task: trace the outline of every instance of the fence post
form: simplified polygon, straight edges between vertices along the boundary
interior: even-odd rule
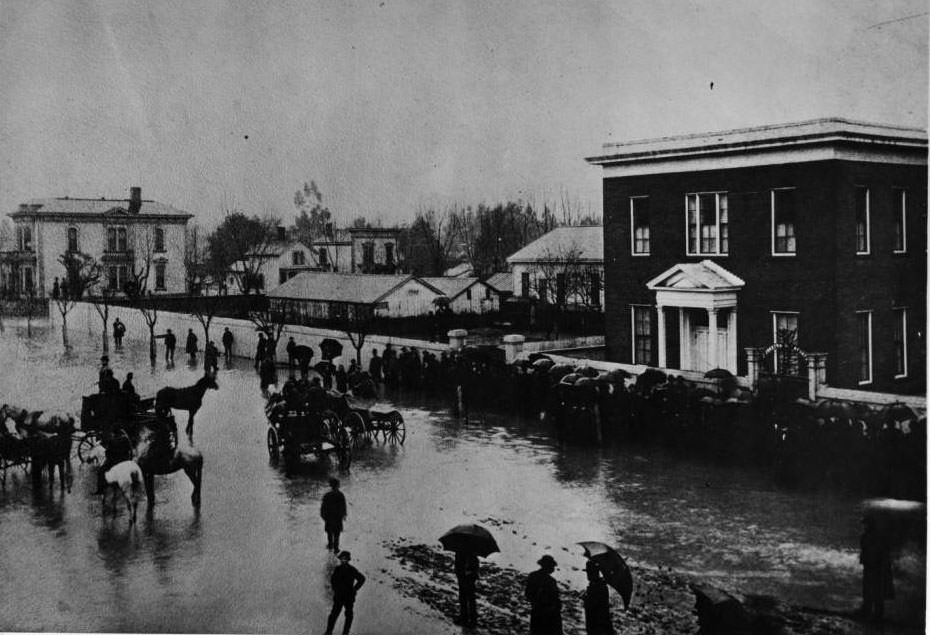
[[[808,381],[808,398],[811,402],[816,400],[819,387],[825,384],[825,366],[827,353],[807,353],[807,359]]]
[[[454,329],[449,331],[448,330],[449,346],[452,351],[460,351],[465,347],[465,343],[468,333],[465,329]]]
[[[517,357],[522,351],[525,340],[525,336],[517,334],[511,334],[503,336],[506,363],[510,364],[514,362]]]
[[[752,347],[746,347],[744,350],[746,355],[747,363],[747,374],[749,381],[751,390],[755,391],[757,387],[760,372],[761,352],[758,348]]]

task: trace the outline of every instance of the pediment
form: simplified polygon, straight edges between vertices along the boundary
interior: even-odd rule
[[[673,290],[720,291],[738,289],[745,285],[744,281],[713,261],[704,260],[697,263],[679,263],[649,281],[646,286],[651,290]]]
[[[104,215],[129,215],[128,209],[122,208],[118,206],[114,206],[104,212]]]

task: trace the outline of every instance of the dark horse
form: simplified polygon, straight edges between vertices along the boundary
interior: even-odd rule
[[[147,416],[135,421],[124,428],[130,439],[134,459],[142,471],[149,510],[155,505],[154,484],[154,476],[170,474],[183,469],[193,486],[191,501],[195,507],[199,507],[201,499],[201,486],[203,459],[201,452],[190,444],[178,442],[175,446],[171,441],[171,432],[172,422],[170,418]]]
[[[49,488],[53,487],[54,481],[54,469],[58,468],[59,474],[60,488],[70,490],[70,479],[66,485],[65,471],[70,472],[71,465],[70,460],[72,444],[72,434],[74,430],[74,419],[63,420],[61,427],[53,432],[43,430],[33,425],[26,424],[17,426],[24,439],[25,447],[29,455],[33,485],[40,485],[43,470],[48,466],[49,474]]]
[[[204,395],[207,389],[218,389],[215,375],[208,372],[192,386],[184,388],[165,387],[158,391],[155,398],[155,410],[158,415],[164,417],[169,415],[171,408],[189,411],[189,417],[186,429],[188,440],[192,442],[192,437],[194,421],[194,416],[201,406]]]

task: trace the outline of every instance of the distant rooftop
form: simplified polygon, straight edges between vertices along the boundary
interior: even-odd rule
[[[476,277],[460,276],[453,277],[449,276],[442,276],[440,277],[421,277],[420,279],[438,290],[444,295],[451,299],[453,299],[480,280]]]
[[[57,215],[92,216],[107,214],[129,214],[130,199],[82,198],[59,197],[32,199],[22,205],[10,216]],[[139,216],[171,216],[181,218],[189,218],[194,215],[166,204],[151,200],[141,199]]]
[[[368,304],[376,303],[404,283],[411,279],[419,281],[412,275],[388,275],[312,272],[305,272],[299,274],[268,292],[268,297]]]
[[[848,120],[841,118],[826,118],[798,122],[710,132],[607,143],[602,145],[602,154],[585,159],[591,164],[608,164],[702,154],[712,154],[770,148],[787,145],[820,145],[840,142],[922,150],[926,152],[928,139],[926,129]]]
[[[516,252],[507,258],[507,263],[549,261],[563,258],[571,252],[575,252],[578,260],[584,262],[603,262],[603,226],[591,226],[579,227],[573,226],[556,228]]]

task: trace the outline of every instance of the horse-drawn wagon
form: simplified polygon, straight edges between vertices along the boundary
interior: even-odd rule
[[[144,419],[154,419],[154,398],[139,399],[134,395],[119,392],[110,394],[90,394],[82,397],[81,422],[80,439],[77,446],[77,454],[81,463],[94,462],[99,454],[97,449],[116,425],[131,425]],[[174,426],[174,418],[169,416],[162,419],[166,425]]]
[[[304,458],[312,455],[321,458],[331,455],[336,456],[340,469],[347,469],[351,463],[352,455],[352,434],[336,413],[326,408],[315,409],[302,407],[292,408],[282,396],[274,395],[265,406],[268,423],[266,439],[270,459],[275,462],[283,458],[286,474],[290,474]]]

